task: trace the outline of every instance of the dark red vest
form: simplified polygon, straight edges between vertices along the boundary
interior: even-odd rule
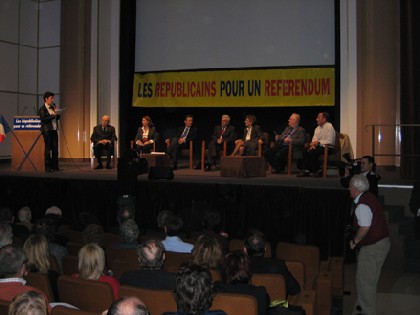
[[[358,243],[360,246],[373,244],[389,236],[389,232],[382,204],[378,200],[375,195],[370,192],[364,192],[361,196],[357,205],[363,204],[368,206],[372,212],[372,220],[370,228],[368,232],[364,238]],[[359,227],[356,217],[355,216],[355,225],[358,229]]]

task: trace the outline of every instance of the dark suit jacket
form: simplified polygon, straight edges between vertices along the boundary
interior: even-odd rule
[[[252,127],[250,141],[258,141],[259,139],[263,140],[263,136],[262,131],[259,125],[255,125],[253,126]],[[245,141],[247,133],[247,127],[244,128],[243,136],[242,140],[244,140]]]
[[[226,142],[234,142],[236,137],[235,129],[233,126],[229,125],[227,125],[225,131],[222,136],[223,141]],[[212,134],[212,140],[216,141],[220,138],[222,131],[222,127],[223,126],[219,125],[214,128],[213,136]]]
[[[293,158],[297,159],[302,158],[302,152],[306,139],[306,130],[302,127],[297,125],[289,136],[291,137],[292,141],[292,150]],[[281,140],[277,141],[278,144],[281,145],[283,144],[283,139],[289,132],[293,128],[289,126],[287,126],[284,131],[280,134]]]
[[[176,274],[163,271],[164,270],[152,270],[140,269],[126,272],[121,276],[120,281],[121,285],[129,285],[142,288],[154,289],[169,290],[175,290],[176,286]]]
[[[57,123],[60,118],[60,114],[55,117],[51,115],[50,114],[44,103],[41,107],[40,107],[38,112],[41,120],[41,131],[43,132],[54,131],[52,121],[55,119],[57,119]]]
[[[252,273],[271,274],[280,274],[284,277],[286,285],[286,295],[295,295],[299,293],[301,289],[299,284],[297,281],[289,271],[284,261],[280,259],[274,259],[262,257],[251,257],[251,267]]]
[[[113,126],[109,125],[107,126],[105,131],[102,130],[102,125],[98,125],[94,127],[93,132],[91,136],[91,141],[93,141],[95,145],[98,141],[103,140],[110,140],[112,144],[113,143],[117,140],[115,129]]]
[[[188,134],[186,138],[186,142],[188,142],[191,140],[195,141],[197,139],[198,133],[198,128],[191,126]],[[185,126],[183,126],[178,128],[176,135],[177,138],[180,138],[185,128]]]
[[[154,142],[158,141],[159,135],[155,128],[149,128],[148,139],[149,140],[153,140]],[[137,132],[136,136],[134,140],[135,144],[138,140],[142,140],[143,138],[143,131],[142,127],[139,127],[137,131]]]
[[[266,288],[262,286],[256,286],[249,284],[227,284],[219,281],[214,283],[214,289],[216,292],[244,294],[253,296],[256,298],[258,307],[258,315],[266,315],[270,302],[270,298],[267,293]]]

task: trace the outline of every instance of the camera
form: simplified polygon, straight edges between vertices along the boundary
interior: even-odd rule
[[[351,176],[355,175],[356,174],[360,174],[361,170],[361,159],[359,158],[355,159],[351,159],[349,153],[347,153],[342,156],[346,159],[347,162],[346,166],[349,170]]]

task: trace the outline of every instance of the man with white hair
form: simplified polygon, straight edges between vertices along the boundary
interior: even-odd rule
[[[230,116],[225,114],[226,115],[222,115],[221,121],[221,125],[215,126],[211,141],[209,142],[208,149],[208,156],[209,162],[206,166],[205,171],[215,170],[216,168],[217,157],[223,149],[224,143],[226,143],[227,147],[227,152],[231,152],[233,148],[236,135],[234,127],[230,125],[230,120],[231,120]]]
[[[103,169],[102,159],[101,157],[104,150],[107,152],[107,161],[106,168],[111,170],[111,156],[113,152],[114,148],[114,144],[117,140],[116,134],[115,127],[110,125],[110,116],[106,115],[103,115],[101,124],[94,127],[93,132],[91,136],[91,140],[94,146],[93,148],[95,156],[98,162],[98,164],[95,169]]]
[[[376,290],[382,266],[387,256],[390,249],[390,245],[389,232],[382,204],[378,200],[369,190],[369,183],[366,177],[362,175],[354,175],[350,182],[349,190],[355,204],[353,216],[356,233],[349,245],[352,250],[358,249],[356,280],[356,285],[358,294],[353,314],[376,314]]]

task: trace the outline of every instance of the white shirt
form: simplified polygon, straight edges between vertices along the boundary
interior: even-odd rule
[[[47,109],[50,115],[52,115],[56,112],[51,108],[53,107],[46,104],[45,105],[45,106]],[[57,122],[55,118],[50,122],[52,122],[53,130],[57,130]]]
[[[326,122],[323,126],[318,126],[315,130],[312,140],[313,141],[318,141],[322,147],[326,145],[331,145],[332,147],[335,143],[335,130],[331,123],[330,122]]]
[[[250,127],[248,127],[247,132],[245,139],[247,141],[249,141],[251,138],[252,126]]]
[[[358,225],[364,227],[370,227],[371,225],[373,215],[371,210],[370,207],[365,204],[359,204],[356,208],[355,210],[355,214],[358,222]],[[356,204],[358,203],[360,198],[363,194],[360,194],[355,198],[354,203]]]

